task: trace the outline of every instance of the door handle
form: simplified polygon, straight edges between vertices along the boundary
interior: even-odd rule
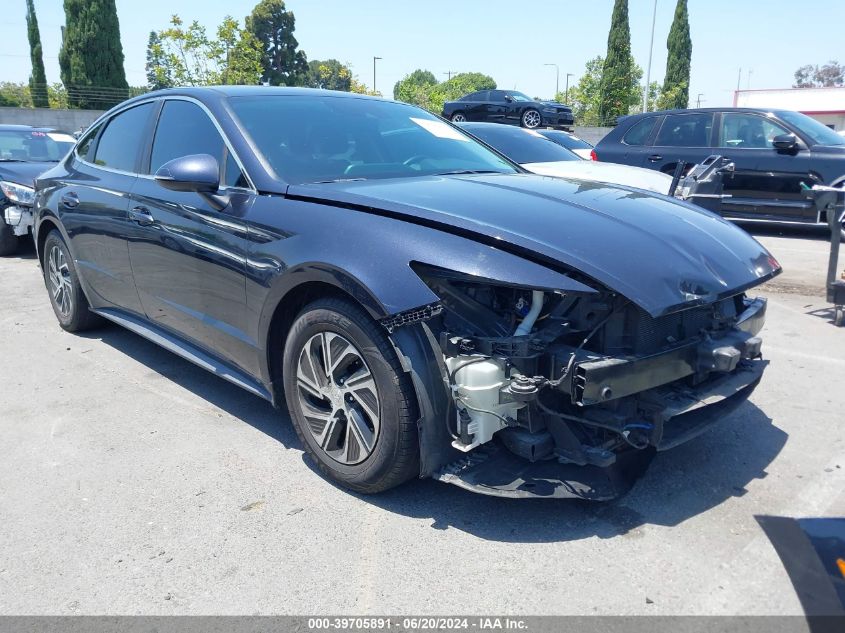
[[[129,212],[129,219],[132,221],[137,223],[141,226],[151,226],[155,221],[151,213],[146,207],[139,206],[132,208]]]
[[[663,159],[664,158],[660,155],[659,155],[654,154],[648,157],[649,162],[657,162]]]
[[[61,202],[63,206],[69,209],[73,209],[77,208],[79,204],[79,200],[78,195],[74,192],[67,192],[61,196]]]

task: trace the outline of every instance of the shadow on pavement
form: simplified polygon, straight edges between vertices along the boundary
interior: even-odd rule
[[[479,495],[431,479],[414,481],[382,494],[371,496],[352,494],[364,501],[387,511],[415,518],[430,519],[433,529],[458,529],[483,539],[506,542],[551,542],[577,540],[591,537],[608,538],[619,536],[637,537],[636,528],[648,524],[673,526],[719,505],[734,496],[743,496],[750,481],[766,477],[766,468],[784,446],[788,435],[773,425],[771,419],[751,402],[747,402],[734,413],[704,435],[674,450],[658,454],[646,473],[628,494],[612,502],[594,503],[575,500],[511,500]],[[115,326],[89,333],[88,337],[98,339],[257,429],[286,447],[302,448],[286,413],[276,410],[268,403],[219,378],[130,332]],[[309,458],[303,454],[303,460],[317,478],[321,476]]]

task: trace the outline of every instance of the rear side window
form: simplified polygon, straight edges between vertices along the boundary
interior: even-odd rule
[[[645,145],[653,130],[658,117],[647,117],[634,124],[625,134],[623,138],[623,142],[628,145],[640,146]]]
[[[666,116],[654,144],[656,146],[703,147],[709,146],[713,118],[712,113],[682,114],[671,114]]]
[[[151,101],[124,111],[118,114],[109,121],[97,144],[94,162],[98,165],[129,172],[134,172],[140,149],[145,141],[148,121],[154,105]]]

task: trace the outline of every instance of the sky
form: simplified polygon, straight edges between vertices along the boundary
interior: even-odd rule
[[[501,88],[520,90],[530,95],[548,99],[554,94],[556,78],[555,64],[559,66],[561,91],[565,89],[566,73],[571,73],[570,86],[578,81],[588,59],[605,54],[613,0],[544,0],[540,2],[498,0],[286,0],[286,5],[296,16],[295,35],[309,59],[335,58],[350,65],[360,81],[373,86],[373,57],[378,55],[376,88],[391,97],[394,83],[417,68],[429,69],[441,80],[450,72],[476,71],[491,75]],[[833,59],[845,63],[845,50],[841,46],[845,17],[845,0],[688,0],[693,48],[690,94],[691,106],[731,106],[738,79],[743,89],[782,88],[792,85],[794,70],[805,64],[821,64]],[[228,13],[241,20],[252,10],[256,0],[116,0],[129,85],[146,85],[144,67],[148,32],[167,27],[171,14],[177,13],[187,22],[196,19],[212,32]],[[29,51],[26,33],[25,0],[0,0],[0,81],[27,81],[30,72]],[[58,53],[64,16],[62,0],[35,0],[48,82],[59,82]],[[648,62],[654,0],[628,0],[633,56],[644,71]],[[651,79],[662,82],[666,63],[666,43],[676,0],[657,0]]]

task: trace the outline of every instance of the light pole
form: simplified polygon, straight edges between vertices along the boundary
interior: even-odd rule
[[[557,94],[559,93],[559,68],[558,64],[552,63],[545,63],[544,66],[554,66],[556,70],[556,88],[554,98],[557,98]]]
[[[376,64],[377,60],[381,60],[383,58],[375,56],[373,58],[373,93],[377,93],[376,86]]]
[[[574,76],[574,74],[572,73],[566,73],[566,78],[565,99],[565,103],[568,104],[568,96],[569,78]]]
[[[648,112],[648,95],[650,83],[650,73],[652,61],[653,46],[655,26],[656,18],[657,0],[654,0],[653,17],[648,61],[647,68],[645,86],[643,93],[643,104],[642,108],[643,112]]]
[[[702,97],[704,93],[698,93],[697,98],[697,108],[700,108],[701,100],[701,95]]]

